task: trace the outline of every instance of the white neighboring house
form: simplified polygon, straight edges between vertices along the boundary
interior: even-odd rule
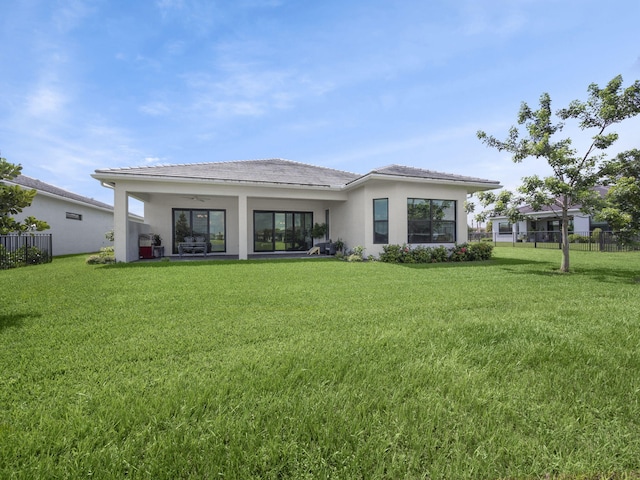
[[[130,262],[139,259],[138,240],[140,234],[154,233],[161,236],[165,255],[177,255],[184,239],[197,237],[203,239],[208,253],[242,259],[258,255],[273,255],[307,251],[314,245],[311,230],[315,222],[328,225],[326,240],[343,240],[347,248],[364,246],[366,255],[379,255],[385,244],[451,245],[467,241],[467,216],[463,207],[468,194],[502,187],[497,181],[438,172],[405,166],[393,165],[374,170],[364,175],[280,159],[257,160],[123,168],[97,170],[92,176],[114,191],[115,256],[118,261]],[[144,225],[132,223],[127,217],[129,198],[134,198],[144,203]]]
[[[546,206],[537,211],[527,204],[518,209],[527,218],[512,225],[507,217],[501,216],[491,217],[493,236],[494,241],[499,242],[528,241],[548,242],[558,242],[561,235],[561,222],[560,213],[558,207]],[[609,227],[605,222],[599,222],[590,215],[581,212],[581,205],[573,205],[569,207],[570,225],[570,233],[574,233],[587,236],[596,228],[608,231]],[[598,186],[594,189],[602,196],[606,195],[608,187]]]
[[[102,247],[113,245],[105,237],[105,233],[113,229],[114,211],[112,206],[68,191],[27,176],[20,175],[12,180],[2,180],[9,185],[18,185],[26,189],[35,189],[37,192],[30,206],[25,208],[21,213],[13,217],[20,221],[29,216],[45,221],[49,224],[50,229],[38,233],[52,233],[52,255],[61,255],[96,252]]]

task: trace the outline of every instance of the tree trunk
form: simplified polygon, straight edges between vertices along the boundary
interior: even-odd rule
[[[569,272],[570,266],[570,260],[569,255],[570,255],[568,234],[569,226],[569,219],[567,210],[563,208],[561,226],[561,238],[562,242],[561,246],[562,250],[562,260],[561,264],[560,271],[565,273]]]

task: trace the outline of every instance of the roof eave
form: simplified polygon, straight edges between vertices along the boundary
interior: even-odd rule
[[[373,173],[369,173],[350,182],[345,185],[346,189],[354,188],[363,184],[373,179],[378,179],[388,181],[395,181],[399,180],[416,183],[425,183],[458,186],[465,186],[468,193],[479,191],[498,189],[503,187],[500,183],[495,181],[479,182],[468,180],[441,179],[424,177],[420,177],[400,175],[396,175]]]
[[[90,202],[43,190],[36,187],[29,187],[6,179],[5,182],[19,187],[26,190],[36,190],[36,196],[42,196],[55,199],[61,201],[94,209],[113,213],[113,207],[105,204],[106,206],[94,204]]]
[[[172,183],[215,184],[213,185],[234,185],[253,186],[271,188],[288,188],[303,189],[326,190],[334,190],[338,191],[342,189],[344,185],[310,184],[305,184],[289,182],[258,181],[229,179],[217,179],[197,177],[177,177],[157,175],[119,174],[111,172],[96,172],[90,176],[100,181],[104,185],[114,187],[118,181],[134,181]]]

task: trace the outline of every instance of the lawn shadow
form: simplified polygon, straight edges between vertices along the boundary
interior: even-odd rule
[[[0,314],[0,332],[6,328],[15,327],[23,327],[23,320],[27,318],[33,318],[41,316],[40,314]]]
[[[153,261],[121,262],[113,264],[99,265],[94,265],[98,268],[105,269],[153,268],[195,267],[205,267],[225,265],[250,265],[296,263],[317,263],[322,262],[339,261],[334,257],[286,257],[284,258],[268,258],[241,260],[225,258],[207,259],[172,260],[166,261],[159,260]]]
[[[640,286],[640,272],[634,271],[623,271],[598,267],[591,268],[587,267],[580,267],[576,269],[571,269],[568,273],[560,271],[555,264],[550,264],[549,269],[542,270],[538,269],[528,269],[517,271],[512,271],[514,274],[533,275],[550,278],[554,277],[567,276],[568,278],[575,277],[587,277],[593,280],[604,283],[635,284]]]
[[[420,264],[402,263],[394,264],[403,267],[418,269],[431,268],[467,268],[478,267],[501,266],[512,266],[532,264],[544,264],[549,262],[524,259],[504,258],[499,258],[483,261],[453,262],[424,263]]]
[[[591,279],[605,283],[617,283],[634,284],[640,286],[640,272],[631,270],[616,270],[608,268],[596,267],[592,268],[586,267],[580,267],[572,271],[572,274],[589,276]]]

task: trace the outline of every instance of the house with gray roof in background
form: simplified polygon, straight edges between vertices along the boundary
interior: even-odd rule
[[[96,252],[102,247],[113,245],[105,237],[105,233],[113,229],[114,217],[114,211],[112,206],[90,198],[76,194],[22,174],[11,180],[2,180],[9,185],[17,185],[26,189],[35,189],[37,192],[30,206],[14,217],[20,221],[29,216],[45,221],[49,224],[50,229],[40,233],[48,233],[52,235],[52,255],[61,255]]]
[[[359,245],[365,248],[365,255],[378,255],[386,244],[453,245],[467,240],[467,216],[464,209],[465,198],[474,192],[500,188],[498,181],[437,172],[406,166],[392,165],[360,174],[280,159],[255,160],[105,169],[97,170],[92,176],[114,191],[114,208],[115,254],[118,261],[130,262],[140,258],[139,238],[153,234],[162,237],[164,255],[180,255],[186,238],[204,240],[203,254],[243,259],[267,255],[279,255],[308,251],[313,247],[312,228],[316,223],[327,225],[325,237],[314,242],[342,240],[348,249]],[[131,197],[144,204],[144,223],[139,225],[129,221],[127,215]]]
[[[557,243],[561,243],[561,204],[562,200],[559,196],[553,204],[544,206],[537,211],[530,205],[524,205],[518,208],[524,219],[512,224],[507,216],[497,216],[491,217],[493,238],[494,242],[513,242],[517,241]],[[568,232],[588,238],[596,228],[605,231],[611,230],[606,222],[596,220],[593,214],[584,212],[581,204],[576,203],[570,205],[568,211],[570,219]],[[598,185],[592,188],[600,197],[604,198],[610,187]]]

